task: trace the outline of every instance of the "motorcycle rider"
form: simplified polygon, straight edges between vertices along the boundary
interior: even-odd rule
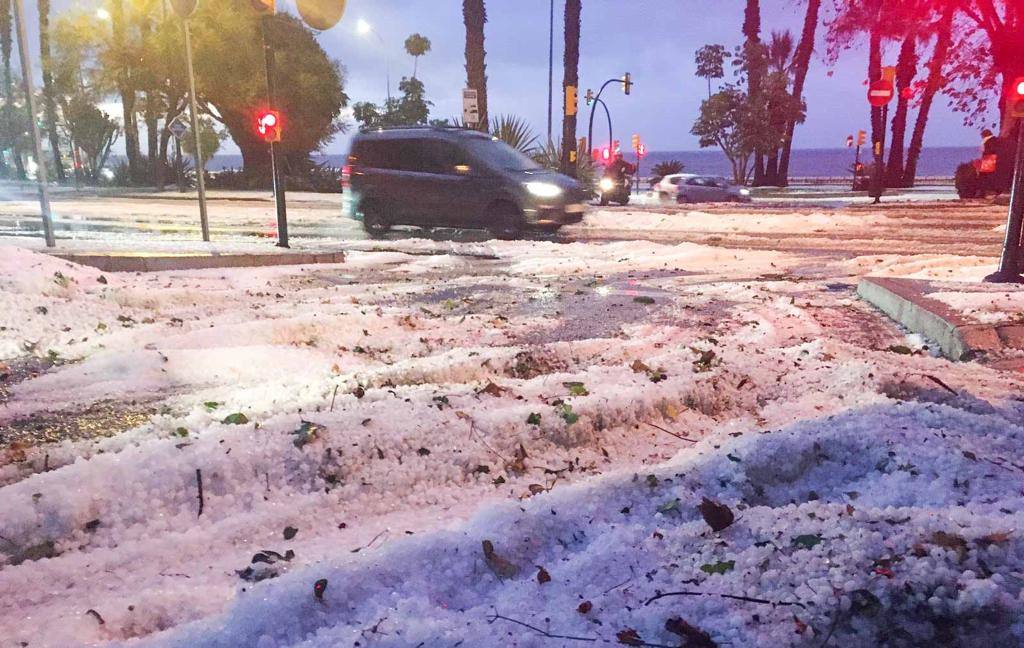
[[[621,151],[617,151],[613,160],[605,169],[605,177],[610,177],[618,184],[623,182],[627,176],[631,176],[635,174],[637,169],[635,165],[631,164],[625,160]]]

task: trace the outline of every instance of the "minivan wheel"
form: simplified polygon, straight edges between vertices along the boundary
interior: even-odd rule
[[[493,220],[493,224],[489,229],[492,235],[496,238],[504,240],[510,240],[518,237],[522,229],[522,217],[518,209],[513,205],[506,203],[499,203],[492,208],[491,213]]]
[[[380,204],[376,202],[367,202],[362,205],[363,221],[363,225],[366,232],[372,236],[381,236],[387,232],[391,226]]]

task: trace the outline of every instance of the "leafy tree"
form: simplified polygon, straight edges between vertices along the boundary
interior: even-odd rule
[[[13,45],[12,32],[12,13],[11,0],[0,0],[0,54],[3,64],[3,95],[4,103],[0,110],[0,152],[8,149],[12,150],[17,178],[23,180],[27,178],[21,155],[21,143],[24,130],[20,127],[15,102],[14,81],[11,58]]]
[[[489,122],[488,112],[485,39],[484,28],[487,21],[486,9],[484,0],[463,0],[463,15],[466,34],[465,54],[467,78],[467,87],[477,90],[480,123],[478,127],[486,132]]]
[[[226,139],[227,135],[217,129],[214,120],[208,117],[203,117],[199,119],[200,129],[200,139],[202,146],[202,160],[204,164],[210,160],[220,148],[222,142]],[[196,155],[194,133],[191,128],[182,139],[182,147],[183,151],[195,159]]]
[[[801,37],[794,54],[792,65],[793,79],[792,91],[791,95],[796,100],[802,100],[805,83],[814,49],[819,15],[821,7],[821,0],[808,0]],[[778,169],[776,184],[780,186],[787,186],[793,141],[797,120],[791,115],[787,122]]]
[[[361,124],[363,129],[367,129],[400,126],[423,125],[428,123],[430,108],[433,104],[425,99],[425,92],[423,83],[415,78],[410,79],[404,77],[398,86],[402,96],[398,98],[393,97],[387,100],[382,107],[370,102],[358,102],[353,107],[353,115],[356,121]]]
[[[83,163],[85,173],[94,182],[99,181],[99,174],[105,165],[113,145],[121,134],[117,122],[97,108],[85,95],[78,95],[69,101],[64,110],[64,117],[72,139],[85,156]]]
[[[38,11],[41,61],[42,69],[44,108],[46,124],[53,157],[54,170],[58,181],[64,182],[66,177],[61,157],[60,137],[57,128],[57,110],[53,82],[50,39],[50,0],[38,0]]]
[[[702,103],[699,117],[691,129],[691,133],[698,136],[701,148],[718,146],[730,162],[733,172],[733,178],[737,184],[746,184],[749,173],[750,159],[754,151],[755,140],[752,136],[750,103],[747,94],[736,86],[729,84]]]
[[[713,79],[722,79],[725,75],[725,62],[731,55],[723,45],[717,44],[709,44],[702,47],[696,52],[695,59],[697,69],[696,76],[707,79],[708,87],[708,96],[711,97],[712,93],[712,89],[711,84]]]
[[[566,0],[564,16],[564,52],[563,97],[565,88],[571,86],[579,88],[579,70],[582,0]],[[563,127],[561,151],[562,158],[560,168],[562,172],[573,177],[578,177],[578,171],[581,155],[577,152],[575,162],[571,153],[577,149],[576,131],[577,127],[577,115],[566,115],[563,109]],[[585,158],[589,158],[588,154],[583,156]]]
[[[414,69],[412,78],[416,79],[418,66],[418,58],[428,53],[431,49],[431,41],[427,38],[418,33],[416,33],[409,36],[405,42],[405,48],[407,53],[414,58]]]
[[[915,124],[908,151],[902,182],[902,186],[910,187],[915,185],[917,166],[923,146],[923,140],[932,105],[937,94],[945,83],[943,71],[948,61],[953,39],[953,22],[957,7],[955,0],[942,0],[941,16],[932,30],[936,40],[928,67],[928,77],[925,83]]]

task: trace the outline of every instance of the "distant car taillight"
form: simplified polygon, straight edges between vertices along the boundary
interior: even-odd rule
[[[342,167],[341,174],[341,184],[343,188],[348,188],[350,184],[351,175],[352,169],[351,165],[346,164]]]

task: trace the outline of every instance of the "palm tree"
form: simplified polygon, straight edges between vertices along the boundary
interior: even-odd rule
[[[765,91],[773,91],[779,87],[788,99],[788,91],[789,77],[793,64],[794,39],[792,33],[786,31],[773,31],[766,49],[766,60],[768,67],[768,73],[765,78]],[[763,183],[767,185],[778,185],[779,158],[781,146],[776,144],[768,152],[768,158],[765,170]],[[785,133],[790,116],[780,111],[769,100],[769,109],[773,117],[770,125],[773,131],[780,134]]]
[[[431,49],[431,41],[420,34],[416,33],[409,36],[405,42],[405,48],[408,54],[414,58],[414,71],[412,77],[414,80],[417,76],[418,66],[418,58],[428,53]]]
[[[917,50],[917,30],[911,30],[905,36],[901,46],[897,65],[896,86],[898,100],[897,107],[892,122],[892,138],[889,151],[889,158],[886,170],[886,187],[903,187],[904,165],[904,147],[910,102],[910,95],[918,61]]]
[[[928,68],[928,77],[908,151],[902,182],[902,186],[910,187],[915,185],[917,166],[923,146],[923,139],[932,105],[935,97],[944,84],[943,69],[949,57],[953,40],[952,25],[958,5],[954,0],[945,0],[941,18],[935,30],[937,40]]]
[[[745,37],[744,52],[747,60],[748,92],[752,105],[759,105],[764,79],[764,57],[763,46],[760,39],[761,20],[759,0],[747,0],[746,4],[742,31]],[[758,150],[755,155],[754,178],[754,186],[761,186],[764,182],[764,151]]]
[[[66,178],[61,158],[60,138],[57,129],[56,106],[54,95],[51,52],[50,47],[50,31],[49,26],[50,0],[38,0],[39,27],[45,116],[48,134],[54,159],[55,175],[60,182],[64,182]]]
[[[809,0],[800,41],[796,49],[792,64],[793,76],[793,84],[792,95],[796,100],[801,100],[813,53],[821,4],[821,0]],[[793,139],[797,120],[791,117],[787,125],[776,181],[779,186],[787,186]]]
[[[487,20],[484,0],[463,0],[463,14],[466,33],[466,45],[465,50],[467,81],[467,87],[477,91],[479,114],[478,128],[486,132],[489,126],[487,107],[487,82],[485,58],[486,54],[485,45],[484,27]]]
[[[581,0],[566,0],[564,19],[564,54],[563,97],[567,87],[579,87],[579,68],[581,21]],[[574,157],[577,151],[576,133],[577,127],[577,114],[567,115],[568,110],[563,110],[563,130],[561,152],[561,166],[562,172],[573,177],[577,176],[577,161]]]

